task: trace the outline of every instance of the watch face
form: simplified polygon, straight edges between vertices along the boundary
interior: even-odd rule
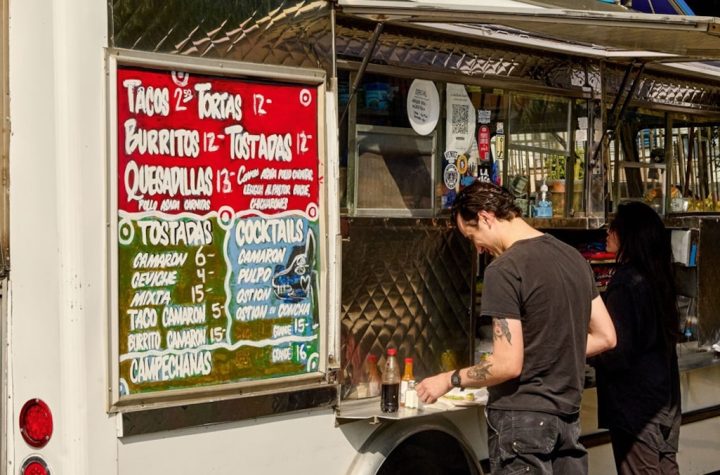
[[[460,374],[458,370],[456,370],[451,376],[451,384],[456,387],[460,387],[461,385],[461,379]]]

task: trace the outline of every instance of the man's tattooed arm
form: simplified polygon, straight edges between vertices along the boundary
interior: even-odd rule
[[[480,362],[480,363],[469,368],[467,374],[472,381],[481,383],[485,383],[487,379],[491,374],[490,369],[492,365],[489,361],[485,360]]]
[[[493,318],[493,340],[501,340],[504,338],[507,340],[508,344],[511,344],[511,333],[508,324],[507,319],[503,318]]]
[[[521,322],[517,319],[510,319],[502,318],[493,318],[493,353],[486,355],[474,366],[468,368],[465,374],[468,380],[466,386],[473,387],[494,386],[520,376],[523,363],[523,340]],[[513,333],[515,337],[513,343]]]

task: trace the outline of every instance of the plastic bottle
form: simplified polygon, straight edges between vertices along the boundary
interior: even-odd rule
[[[401,380],[399,366],[396,355],[396,351],[393,347],[387,350],[387,356],[385,365],[385,369],[382,375],[381,398],[381,412],[396,412],[399,407],[399,392]]]
[[[400,406],[405,406],[405,398],[410,382],[414,382],[415,378],[413,372],[413,359],[408,357],[404,361],[404,374],[403,374],[400,386],[400,392],[399,396]]]
[[[552,218],[552,204],[549,190],[547,185],[544,180],[537,194],[535,208],[535,217],[540,218]]]

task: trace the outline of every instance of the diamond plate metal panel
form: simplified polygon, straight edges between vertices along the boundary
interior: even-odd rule
[[[411,31],[403,31],[386,28],[380,37],[372,58],[375,63],[404,67],[422,68],[429,71],[458,73],[466,76],[487,79],[503,79],[514,78],[526,81],[530,80],[539,86],[552,87],[566,89],[570,88],[579,89],[585,82],[585,73],[583,64],[564,56],[521,48],[496,46],[491,43],[484,45],[459,38],[441,38],[436,35],[424,35]],[[361,60],[366,53],[372,30],[363,28],[350,24],[340,24],[336,29],[336,45],[338,57],[356,60]],[[589,82],[599,92],[599,80]]]
[[[636,91],[633,100],[641,102],[687,108],[707,112],[720,112],[720,87],[716,84],[677,77],[660,75],[652,72],[646,72],[640,78],[641,82]],[[605,72],[608,89],[608,94],[612,97],[618,93],[621,84],[624,71],[618,68],[608,67]]]
[[[403,67],[421,68],[438,72],[453,72],[467,76],[486,79],[518,79],[525,83],[565,90],[579,90],[587,83],[595,95],[601,92],[600,68],[598,62],[556,54],[508,46],[483,45],[462,38],[442,37],[422,35],[412,31],[393,31],[386,29],[381,36],[372,58],[372,62]],[[711,82],[671,76],[652,72],[645,72],[633,100],[712,112],[720,112],[720,87]],[[350,24],[338,25],[336,44],[338,56],[359,60],[365,56],[372,31]],[[608,65],[605,70],[609,98],[618,93],[624,70],[619,66]]]
[[[471,308],[472,263],[474,252],[468,242],[444,220],[440,224],[432,220],[406,220],[356,219],[349,222],[349,241],[343,242],[342,311],[342,362],[343,394],[348,395],[360,378],[362,364],[369,352],[377,355],[382,368],[386,349],[391,346],[397,348],[399,357],[413,357],[416,379],[441,371],[441,363],[451,351],[461,366],[469,364],[471,337]]]
[[[332,55],[331,46],[329,2],[322,0],[309,1],[287,0],[199,0],[191,2],[184,0],[108,0],[110,43],[112,47],[288,66],[329,68]],[[586,82],[585,68],[589,70],[586,80],[596,94],[600,92],[600,72],[597,62],[525,48],[501,45],[388,27],[381,36],[372,58],[375,63],[456,73],[471,77],[500,80],[513,78],[531,84],[560,89],[580,89]],[[720,88],[714,84],[660,74],[646,73],[634,99],[639,101],[720,113]],[[341,18],[336,33],[338,57],[361,60],[366,53],[372,27]],[[619,67],[610,65],[606,70],[609,95],[617,93],[624,71]],[[493,25],[477,27],[512,35],[520,33]]]
[[[314,50],[320,36],[329,37],[329,4],[324,0],[309,2],[270,0],[200,0],[191,2],[180,0],[114,0],[108,4],[110,24],[110,43],[112,47],[194,56],[290,66],[307,67],[318,67],[322,60]]]

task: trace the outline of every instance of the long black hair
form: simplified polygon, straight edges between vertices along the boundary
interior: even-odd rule
[[[639,271],[642,276],[650,283],[652,294],[662,317],[658,323],[662,324],[660,328],[666,344],[670,346],[677,342],[679,334],[679,314],[677,305],[672,252],[670,237],[659,215],[649,206],[641,202],[627,202],[619,205],[615,217],[610,224],[609,230],[615,232],[619,243],[617,258],[618,263],[630,265]]]

